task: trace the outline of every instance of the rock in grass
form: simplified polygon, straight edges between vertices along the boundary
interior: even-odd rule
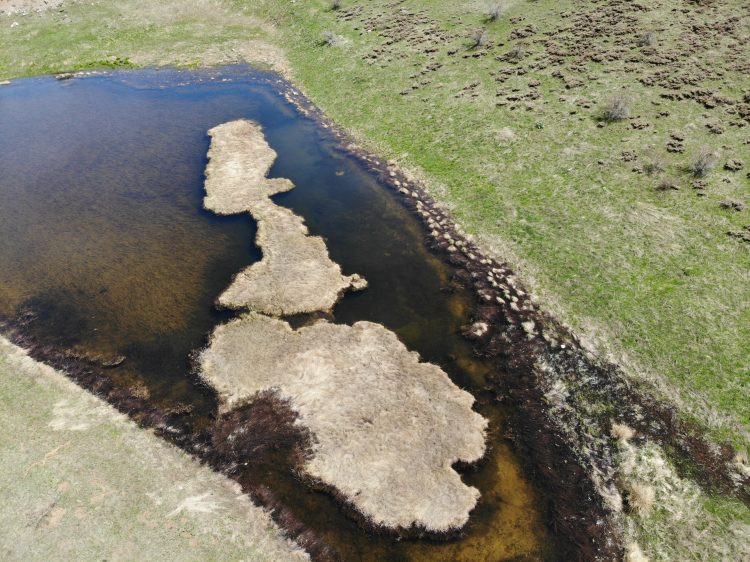
[[[208,132],[212,139],[206,173],[204,207],[222,215],[249,212],[258,222],[257,245],[262,249],[263,259],[238,274],[230,286],[218,299],[220,305],[234,309],[246,308],[262,313],[276,315],[288,315],[330,310],[346,289],[360,290],[366,287],[366,281],[358,275],[343,275],[338,264],[330,260],[324,241],[319,237],[309,235],[303,219],[288,209],[275,204],[269,197],[275,194],[295,188],[290,180],[282,178],[267,179],[266,175],[277,157],[276,152],[267,144],[260,125],[248,120],[236,120],[215,127]]]
[[[391,331],[376,323],[358,322],[351,326],[321,322],[295,331],[283,320],[251,313],[215,329],[208,348],[200,355],[201,376],[218,391],[223,412],[273,388],[299,415],[298,422],[311,431],[314,444],[309,457],[300,468],[310,477],[334,489],[374,524],[396,529],[417,526],[433,532],[447,532],[464,526],[479,497],[478,489],[465,485],[452,466],[456,461],[475,462],[484,455],[487,420],[472,410],[473,396],[457,387],[438,366],[420,362],[418,354],[409,351]]]

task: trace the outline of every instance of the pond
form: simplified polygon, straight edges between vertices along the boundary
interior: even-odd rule
[[[37,339],[71,355],[99,361],[104,374],[123,387],[135,388],[155,404],[189,404],[197,418],[210,419],[216,412],[216,398],[195,380],[192,359],[214,327],[234,315],[217,309],[214,302],[236,273],[262,257],[254,245],[255,225],[248,215],[220,217],[202,208],[209,128],[234,119],[249,118],[261,124],[268,142],[279,155],[268,177],[288,177],[297,187],[273,199],[304,218],[312,234],[324,237],[331,257],[346,274],[359,273],[369,281],[367,290],[346,294],[333,311],[334,322],[351,324],[363,319],[386,325],[410,349],[443,368],[457,385],[475,394],[477,411],[490,420],[488,457],[476,467],[462,470],[463,479],[483,494],[463,537],[450,541],[402,540],[365,533],[340,510],[332,496],[311,490],[297,480],[288,466],[270,466],[258,478],[306,525],[338,551],[344,560],[462,560],[545,559],[553,557],[554,539],[543,524],[543,505],[504,435],[502,407],[482,388],[495,367],[475,357],[471,345],[459,333],[473,305],[473,295],[452,283],[453,269],[426,249],[423,227],[356,158],[343,152],[331,132],[299,113],[280,93],[275,76],[242,66],[192,71],[152,70],[121,72],[62,80],[48,77],[20,80],[0,89],[0,316],[11,319],[25,312],[36,315],[31,327]]]

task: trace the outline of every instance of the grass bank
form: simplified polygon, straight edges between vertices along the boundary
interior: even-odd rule
[[[201,560],[305,560],[309,558],[294,542],[284,538],[266,511],[254,505],[248,496],[241,494],[238,485],[128,420],[111,406],[69,381],[63,374],[33,360],[19,349],[0,337],[0,422],[3,428],[0,445],[2,463],[0,517],[3,530],[0,547],[3,560],[45,560],[56,559],[85,560],[118,559]]]
[[[746,3],[728,0],[704,7],[680,0],[663,0],[642,5],[625,2],[508,2],[499,21],[485,22],[487,4],[432,1],[345,2],[340,10],[330,10],[330,2],[253,2],[250,11],[277,23],[278,31],[271,39],[284,46],[296,79],[333,119],[345,125],[384,155],[419,170],[466,230],[515,264],[545,305],[587,338],[590,343],[636,373],[659,384],[663,391],[711,429],[714,435],[746,446],[750,419],[750,307],[750,254],[747,243],[731,235],[750,223],[748,210],[736,211],[730,202],[749,202],[748,160],[738,172],[723,169],[727,161],[748,159],[748,107],[742,97],[750,92],[748,36],[750,17]],[[703,146],[716,152],[716,167],[705,177],[695,178],[690,168]],[[621,95],[627,99],[628,119],[602,121],[606,104]],[[486,43],[473,48],[471,37],[476,29],[486,29]],[[326,30],[335,36],[333,47],[321,42]],[[663,189],[665,182],[680,189]]]

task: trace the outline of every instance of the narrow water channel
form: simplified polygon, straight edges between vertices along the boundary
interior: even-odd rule
[[[209,140],[205,132],[217,124],[242,117],[257,120],[279,156],[269,176],[291,178],[297,188],[273,199],[305,218],[311,232],[325,238],[331,256],[347,274],[360,273],[370,282],[367,291],[347,294],[334,310],[335,322],[375,321],[394,331],[409,348],[442,367],[457,384],[475,394],[478,411],[491,421],[488,459],[464,473],[463,479],[480,490],[482,498],[463,537],[454,541],[400,540],[366,534],[344,515],[330,496],[309,490],[284,467],[269,467],[263,482],[306,524],[349,560],[488,560],[553,558],[553,539],[542,524],[540,501],[503,434],[503,411],[484,389],[484,377],[494,366],[473,357],[471,345],[459,335],[473,302],[469,292],[451,285],[452,269],[425,248],[422,227],[385,188],[353,158],[340,152],[330,132],[302,116],[277,93],[271,76],[242,67],[194,71],[137,71],[59,81],[48,77],[16,81],[0,89],[0,316],[11,318],[26,310],[38,316],[33,328],[38,339],[74,354],[120,365],[103,370],[119,384],[135,388],[158,404],[189,403],[198,416],[210,416],[216,405],[211,395],[192,381],[190,356],[205,344],[208,332],[231,315],[215,309],[213,302],[239,270],[261,257],[254,245],[255,226],[247,216],[219,217],[202,209],[203,177]]]

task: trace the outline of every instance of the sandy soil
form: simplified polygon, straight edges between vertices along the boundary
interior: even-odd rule
[[[0,337],[0,470],[0,560],[301,560],[309,558],[296,544],[284,538],[267,513],[239,491],[239,485],[207,468],[146,430],[142,430],[113,408],[68,380],[63,374],[28,357],[24,351]]]
[[[218,299],[222,306],[236,309],[245,308],[271,315],[287,315],[330,310],[346,289],[360,290],[366,287],[366,281],[358,275],[343,276],[339,265],[330,260],[324,241],[319,237],[310,236],[302,218],[272,202],[270,198],[273,194],[294,189],[292,182],[284,178],[267,179],[266,176],[277,156],[266,142],[260,126],[248,120],[238,120],[217,126],[208,132],[212,139],[206,175],[204,207],[219,214],[232,214],[248,212],[258,221],[257,244],[263,252],[263,259],[238,274],[231,285]]]
[[[301,467],[311,477],[335,488],[373,523],[387,527],[409,529],[413,524],[438,533],[464,526],[479,496],[478,490],[465,485],[451,466],[457,461],[474,462],[484,455],[486,420],[472,410],[473,396],[455,386],[438,366],[419,362],[419,355],[408,350],[393,333],[377,323],[359,322],[352,326],[336,325],[323,321],[295,331],[286,322],[254,313],[217,328],[200,359],[202,377],[217,389],[225,410],[266,390],[277,389],[282,398],[289,399],[300,417],[297,422],[310,429],[315,441],[310,459]]]

